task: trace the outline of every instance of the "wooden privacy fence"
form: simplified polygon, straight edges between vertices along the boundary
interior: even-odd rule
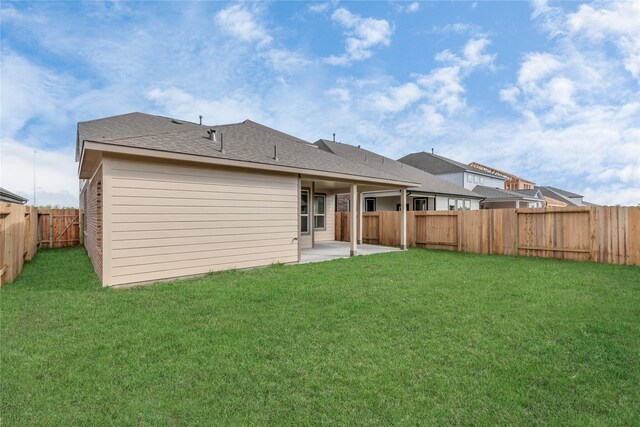
[[[81,243],[81,217],[79,209],[47,209],[39,210],[34,207],[8,203],[0,203],[0,285],[12,282],[21,272],[25,261],[30,261],[35,255],[39,248],[60,247],[76,245]]]
[[[433,211],[407,212],[407,244],[411,246],[490,254],[529,256],[577,260],[589,260],[602,263],[640,265],[640,207],[598,207],[549,208],[537,209],[504,209],[469,211]],[[362,239],[364,243],[395,246],[400,244],[400,212],[363,212]],[[336,212],[335,240],[349,241],[349,212]]]

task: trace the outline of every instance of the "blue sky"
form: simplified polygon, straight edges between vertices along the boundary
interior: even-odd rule
[[[597,203],[637,205],[640,201],[640,0],[625,2],[311,2],[2,2],[0,185],[30,198],[33,194],[33,149],[37,150],[37,203],[77,205],[77,168],[73,156],[77,122],[134,111],[139,111],[196,121],[201,113],[206,124],[237,122],[248,118],[311,141],[331,137],[396,158],[411,152],[431,150],[463,162],[478,161],[545,184],[584,194],[586,199]]]

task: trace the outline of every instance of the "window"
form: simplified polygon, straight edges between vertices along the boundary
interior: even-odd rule
[[[365,201],[365,212],[372,212],[376,211],[376,199],[374,198],[365,198],[364,203]]]
[[[471,208],[471,204],[470,200],[466,199],[465,201],[464,199],[464,209],[466,210],[470,210]]]
[[[300,222],[301,226],[300,230],[302,234],[309,234],[310,230],[309,229],[309,190],[301,190],[301,203],[300,207],[301,217]]]
[[[472,176],[471,174],[467,174],[467,180],[468,182],[472,182],[473,181],[471,180],[476,177],[471,178],[473,177]]]
[[[463,200],[459,199],[455,202],[457,202],[456,205],[457,210],[462,210],[463,208]]]
[[[314,194],[313,200],[314,200],[313,208],[314,224],[314,229],[325,229],[325,213],[326,215],[325,194]]]
[[[427,198],[417,198],[413,199],[413,210],[416,211],[424,211],[428,210],[428,207]]]
[[[484,184],[484,177],[479,177],[479,180],[480,184]]]
[[[456,200],[454,199],[449,199],[449,211],[456,210]]]
[[[478,176],[476,175],[474,175],[473,178],[474,183],[478,183]]]
[[[396,211],[400,211],[401,209],[401,204],[399,203],[397,204],[396,205]],[[409,209],[409,205],[407,202],[406,207],[407,212]]]

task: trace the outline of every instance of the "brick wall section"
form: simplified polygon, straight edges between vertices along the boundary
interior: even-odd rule
[[[102,280],[103,255],[102,234],[103,219],[102,210],[102,198],[103,194],[102,189],[102,167],[101,165],[92,180],[86,184],[80,197],[80,203],[84,213],[84,229],[79,232],[84,233],[84,244],[97,275]]]
[[[336,212],[346,212],[348,211],[348,207],[350,196],[349,194],[337,194],[336,197]]]

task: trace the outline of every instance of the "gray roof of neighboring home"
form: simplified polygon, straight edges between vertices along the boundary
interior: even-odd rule
[[[565,197],[572,198],[580,198],[584,196],[574,193],[560,189],[550,186],[540,186],[540,188],[545,188],[551,191],[561,195]]]
[[[502,199],[525,200],[542,200],[537,198],[535,194],[531,195],[524,193],[521,191],[513,191],[502,189],[489,187],[480,185],[476,185],[473,191],[484,196],[487,200],[494,199]]]
[[[86,141],[121,146],[246,162],[256,164],[281,166],[357,176],[403,183],[407,182],[404,178],[360,164],[321,150],[316,146],[303,140],[248,120],[240,123],[214,126],[204,126],[163,117],[137,113],[133,113],[78,124],[78,143],[82,145]],[[211,129],[216,130],[216,141],[209,140],[207,132]],[[221,139],[224,139],[224,153],[221,152]],[[277,161],[274,157],[274,146],[277,146]]]
[[[1,187],[0,188],[0,201],[12,203],[24,204],[29,200],[9,191]]]
[[[467,171],[503,180],[506,178],[483,170],[478,169],[457,161],[431,153],[423,152],[415,152],[401,158],[397,161],[404,163],[435,175],[449,173],[462,172]]]
[[[383,171],[399,176],[406,180],[411,181],[419,182],[420,186],[412,190],[449,195],[457,195],[475,198],[482,198],[482,196],[431,174],[403,163],[355,146],[321,139],[315,143],[323,150],[327,150],[339,156],[368,166]]]
[[[543,196],[558,200],[565,203],[569,206],[577,206],[579,205],[569,199],[569,197],[564,195],[559,192],[555,188],[547,186],[538,186],[534,187],[541,192]],[[573,193],[569,193],[563,191],[563,193],[570,194],[575,194]],[[583,197],[578,195],[574,195],[574,197]]]

